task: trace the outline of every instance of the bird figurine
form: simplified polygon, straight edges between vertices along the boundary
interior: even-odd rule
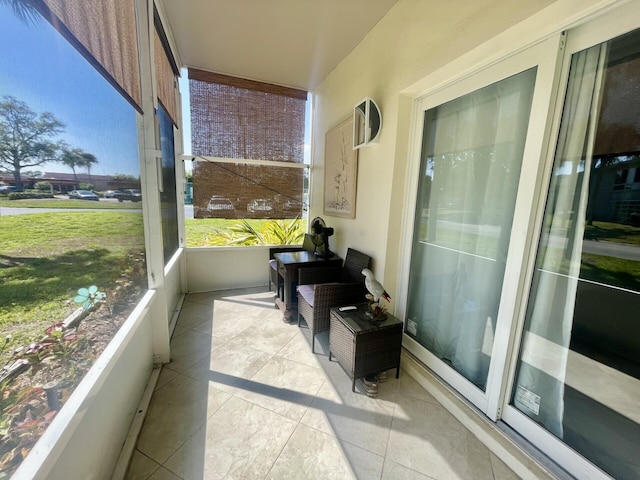
[[[382,285],[376,280],[372,271],[367,268],[364,268],[361,273],[365,276],[365,287],[371,294],[366,296],[370,301],[370,308],[373,313],[373,316],[377,318],[386,317],[385,308],[380,306],[380,298],[384,298],[387,302],[391,302],[391,298]]]

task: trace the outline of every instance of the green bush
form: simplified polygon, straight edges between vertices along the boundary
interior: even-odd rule
[[[54,198],[52,194],[50,193],[23,192],[13,192],[8,195],[8,200],[14,200],[33,199],[37,199]]]
[[[51,192],[51,185],[49,182],[45,181],[39,181],[41,182],[36,182],[34,186],[35,190],[39,191],[40,192]]]

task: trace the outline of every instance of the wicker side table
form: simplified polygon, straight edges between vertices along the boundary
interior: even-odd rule
[[[396,367],[396,378],[399,377],[403,322],[389,314],[384,321],[370,321],[365,317],[365,313],[368,309],[368,303],[356,304],[357,310],[343,311],[333,307],[330,311],[330,329],[329,333],[330,355],[330,361],[334,356],[352,381],[352,391],[355,391],[355,383],[356,379],[381,372]]]

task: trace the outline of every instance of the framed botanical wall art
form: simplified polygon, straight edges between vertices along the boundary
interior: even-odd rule
[[[351,117],[327,132],[325,138],[325,166],[324,189],[324,214],[329,215],[350,218],[355,218],[356,208],[357,166],[358,151],[353,149],[353,121]]]

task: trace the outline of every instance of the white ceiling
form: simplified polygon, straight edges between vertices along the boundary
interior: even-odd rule
[[[326,77],[352,50],[398,0],[161,0],[164,13],[170,26],[181,61],[185,66],[313,91]]]

